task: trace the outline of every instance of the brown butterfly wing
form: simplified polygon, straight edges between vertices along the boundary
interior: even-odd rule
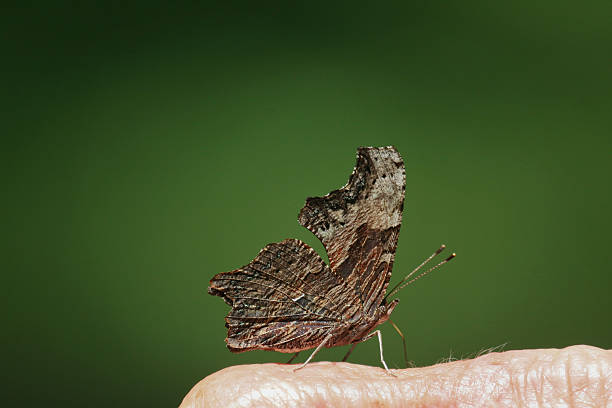
[[[404,167],[400,156],[393,147],[380,148],[359,148],[357,156],[357,164],[346,186],[323,197],[308,198],[299,215],[299,221],[319,238],[326,248],[330,261],[329,267],[315,251],[299,240],[291,239],[267,245],[251,263],[233,271],[217,274],[210,282],[209,293],[223,298],[232,308],[226,319],[228,330],[227,344],[230,351],[237,352],[258,349],[294,352],[318,346],[330,331],[365,313],[372,315],[380,304],[389,281],[400,227],[405,185]],[[340,338],[333,344],[342,344]]]
[[[383,300],[391,275],[400,228],[403,208],[405,185],[405,168],[401,157],[394,147],[363,147],[358,149],[356,166],[348,182],[345,186],[322,197],[314,197],[308,198],[298,217],[300,223],[314,233],[324,245],[330,261],[331,270],[338,275],[353,289],[363,305],[363,312],[371,316]]]
[[[220,296],[233,307],[225,320],[228,328],[227,346],[231,351],[236,352],[258,349],[293,352],[315,347],[321,343],[327,333],[342,321],[342,314],[352,306],[338,301],[353,294],[343,283],[341,278],[334,273],[315,251],[299,240],[289,239],[281,242],[267,245],[251,263],[233,271],[218,274],[210,281],[209,294]]]

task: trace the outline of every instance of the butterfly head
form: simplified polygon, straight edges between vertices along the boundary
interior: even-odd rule
[[[388,320],[395,307],[396,307],[400,300],[396,298],[387,304],[384,304],[380,306],[380,318],[379,316],[378,324],[380,324]]]

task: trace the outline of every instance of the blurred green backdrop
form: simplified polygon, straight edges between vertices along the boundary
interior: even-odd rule
[[[471,355],[506,342],[505,349],[567,346],[582,343],[612,348],[610,242],[611,108],[612,104],[610,3],[426,1],[360,5],[356,3],[212,3],[182,7],[149,2],[60,3],[52,2],[7,7],[2,14],[3,70],[3,312],[4,395],[27,405],[101,406],[116,405],[176,406],[196,381],[226,366],[259,362],[285,362],[289,355],[268,352],[230,353],[224,345],[226,304],[205,292],[213,274],[247,264],[266,243],[294,236],[323,251],[316,238],[298,224],[296,217],[307,196],[322,195],[344,184],[353,167],[358,145],[395,145],[404,157],[407,171],[407,198],[393,281],[397,281],[443,242],[460,255],[450,265],[403,291],[393,318],[408,335],[409,356],[418,366]],[[388,325],[382,327],[387,362],[396,368],[402,364],[401,340]],[[358,347],[350,360],[379,366],[376,340]],[[340,360],[346,348],[323,351],[317,359]]]

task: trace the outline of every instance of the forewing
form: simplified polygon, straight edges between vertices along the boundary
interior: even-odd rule
[[[342,277],[362,301],[364,312],[371,315],[381,302],[390,279],[401,222],[403,208],[405,185],[405,171],[402,158],[394,147],[363,147],[358,149],[356,166],[345,186],[322,197],[309,197],[299,215],[299,222],[315,234],[324,245],[329,258],[332,271]]]
[[[299,240],[289,239],[281,242],[267,245],[251,263],[234,271],[217,274],[210,282],[208,290],[210,294],[221,296],[232,308],[225,320],[228,331],[227,344],[231,351],[238,352],[253,349],[265,349],[289,352],[307,349],[319,345],[327,332],[342,320],[342,315],[350,305],[342,304],[341,299],[352,294],[315,251]]]

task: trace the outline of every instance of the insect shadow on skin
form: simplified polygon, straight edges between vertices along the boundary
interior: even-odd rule
[[[425,265],[444,250],[444,244],[385,295],[390,280],[401,223],[405,190],[405,170],[402,158],[393,146],[385,147],[360,147],[357,152],[357,163],[346,185],[322,197],[308,197],[298,216],[299,223],[314,233],[324,246],[329,259],[329,265],[311,248],[300,240],[290,239],[268,245],[248,264],[232,271],[216,274],[210,282],[209,293],[223,298],[232,308],[225,319],[228,330],[227,346],[232,353],[258,349],[294,353],[289,363],[303,350],[315,348],[306,361],[294,370],[304,368],[322,347],[352,345],[342,361],[346,361],[357,344],[378,336],[381,363],[388,374],[394,375],[388,368],[383,356],[382,335],[376,327],[389,320],[402,339],[406,364],[407,358],[405,338],[400,329],[389,318],[400,299],[387,300],[400,290],[453,258],[453,254],[433,267],[413,277]]]

